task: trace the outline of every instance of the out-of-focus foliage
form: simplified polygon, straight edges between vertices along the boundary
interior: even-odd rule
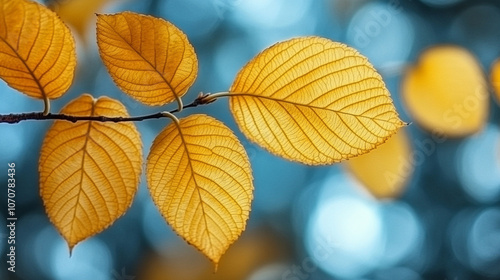
[[[279,263],[285,261],[290,253],[291,248],[287,247],[286,242],[267,228],[259,228],[255,229],[251,229],[243,234],[238,242],[227,251],[226,255],[222,260],[216,273],[214,273],[212,265],[194,250],[189,250],[183,251],[180,247],[165,248],[161,254],[151,254],[142,260],[143,265],[137,276],[137,280],[171,280],[174,274],[176,279],[203,280],[222,280],[249,279],[259,268],[267,266],[269,270],[275,270],[279,271],[284,265]],[[197,269],[192,269],[194,265]]]
[[[406,131],[402,129],[376,149],[364,155],[359,156],[350,160],[345,163],[349,169],[367,188],[373,195],[379,198],[394,198],[402,194],[407,183],[410,178],[414,168],[412,161],[413,152]]]
[[[500,60],[496,60],[492,65],[490,77],[490,80],[493,88],[496,95],[497,101],[500,102]]]
[[[416,65],[408,70],[403,81],[402,92],[406,106],[416,122],[430,131],[436,131],[451,136],[467,136],[480,130],[484,125],[488,115],[489,97],[483,71],[475,58],[465,49],[455,46],[435,46],[422,53]]]
[[[61,0],[52,2],[49,7],[56,12],[59,17],[70,26],[73,27],[82,39],[88,40],[87,35],[88,28],[96,22],[95,14],[99,12],[107,4],[116,0]]]

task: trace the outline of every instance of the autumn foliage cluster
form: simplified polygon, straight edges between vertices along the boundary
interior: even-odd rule
[[[185,34],[171,23],[162,19],[130,12],[97,16],[97,41],[102,61],[116,84],[123,92],[147,106],[162,106],[176,101],[178,108],[171,112],[161,112],[160,116],[172,120],[156,137],[144,163],[141,137],[132,121],[122,121],[128,117],[127,109],[119,101],[104,96],[96,98],[86,92],[65,106],[58,115],[83,117],[78,121],[56,120],[45,136],[39,160],[40,192],[47,215],[72,249],[77,243],[100,232],[109,226],[129,208],[137,190],[144,165],[147,183],[152,199],[167,222],[183,238],[202,252],[216,264],[227,248],[242,234],[249,216],[253,194],[252,171],[244,147],[225,124],[207,115],[195,114],[179,120],[174,114],[190,106],[185,106],[182,99],[196,79],[198,68],[196,53]],[[351,47],[321,37],[301,37],[278,43],[262,51],[242,68],[227,91],[213,94],[201,94],[195,101],[196,105],[208,104],[222,97],[229,98],[230,111],[243,134],[249,139],[277,156],[310,165],[330,164],[366,153],[383,143],[405,123],[400,120],[384,82],[368,60]],[[55,13],[41,5],[27,0],[0,0],[0,49],[0,76],[9,86],[30,97],[43,100],[45,105],[44,115],[50,116],[50,101],[66,93],[73,81],[76,64],[75,45],[71,32]],[[109,117],[113,121],[103,122],[98,116]]]

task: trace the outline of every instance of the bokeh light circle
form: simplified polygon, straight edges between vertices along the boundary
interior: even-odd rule
[[[401,4],[386,4],[378,2],[367,4],[355,13],[350,22],[347,31],[346,37],[347,43],[355,48],[368,58],[374,66],[378,68],[389,67],[394,67],[395,64],[400,64],[407,60],[412,48],[415,38],[414,29]]]
[[[305,246],[308,254],[317,266],[329,274],[338,277],[359,277],[371,271],[379,262],[383,249],[383,223],[378,205],[369,197],[347,192],[334,195],[321,196],[315,209],[311,215],[305,234]],[[356,182],[345,175],[334,175],[325,182],[322,188],[336,188],[341,186],[355,188]]]
[[[477,201],[483,203],[498,201],[500,198],[500,144],[500,130],[495,126],[491,125],[487,125],[480,134],[475,135],[467,139],[460,147],[457,153],[457,159],[455,167],[457,175],[465,192],[471,197]]]

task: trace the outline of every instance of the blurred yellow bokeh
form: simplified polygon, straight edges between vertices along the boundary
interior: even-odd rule
[[[368,153],[351,159],[345,162],[347,167],[363,184],[376,198],[394,198],[400,195],[403,191],[407,183],[409,178],[413,172],[415,165],[419,162],[413,155],[412,148],[405,129],[400,129],[397,133],[390,138],[376,149]]]
[[[408,70],[402,82],[402,96],[407,109],[417,123],[427,130],[444,134],[451,137],[460,137],[472,134],[480,130],[485,123],[488,113],[488,94],[487,87],[483,72],[475,57],[469,52],[461,47],[448,45],[442,45],[428,49],[421,54],[418,63]]]

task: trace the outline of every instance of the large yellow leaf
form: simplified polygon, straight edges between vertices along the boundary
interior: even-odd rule
[[[55,121],[54,125],[50,128],[44,140],[39,161],[40,183],[40,192],[49,218],[66,240],[71,250],[79,242],[101,231],[110,225],[130,207],[138,186],[142,162],[142,145],[138,131],[133,123],[107,123],[92,121],[82,121],[75,123],[64,121]],[[128,116],[126,109],[119,101],[105,97],[94,99],[89,94],[84,94],[64,107],[60,113],[78,116],[107,116],[111,117]]]
[[[163,105],[174,100],[180,101],[180,97],[186,93],[189,87],[193,84],[197,74],[198,68],[196,55],[194,49],[183,32],[170,23],[162,19],[130,12],[124,12],[112,15],[98,15],[97,28],[97,41],[101,57],[110,74],[117,85],[125,92],[137,100],[149,105]]]
[[[58,18],[56,14],[40,4],[24,0],[0,0],[0,77],[12,87],[32,97],[42,99],[57,98],[64,94],[72,83],[76,64],[75,44],[72,36],[66,25]]]
[[[253,187],[251,170],[248,158],[243,147],[230,129],[220,122],[206,115],[191,115],[178,123],[174,122],[166,127],[153,142],[147,162],[147,178],[149,187],[153,200],[166,220],[179,235],[202,252],[216,264],[224,252],[239,236],[244,229],[248,218],[253,194]]]
[[[426,155],[421,154],[417,155],[413,153],[408,137],[404,129],[401,129],[385,143],[381,145],[376,149],[368,153],[349,160],[345,162],[350,171],[359,179],[372,194],[378,198],[394,198],[401,194],[410,177],[413,172],[416,162],[415,156],[421,157]],[[428,149],[435,148],[435,142],[429,143],[423,143],[422,146]]]
[[[481,129],[485,122],[488,114],[488,100],[489,96],[483,72],[477,60],[465,49],[452,45],[432,47],[421,54],[418,63],[407,71],[402,83],[402,94],[406,107],[417,123],[427,130],[454,137],[465,136],[476,132]]]
[[[382,143],[404,124],[399,118],[385,85],[380,76],[366,58],[348,46],[319,37],[306,37],[293,39],[273,45],[259,54],[240,71],[230,89],[230,108],[240,128],[247,137],[273,153],[288,159],[314,165],[328,164],[365,153]]]

